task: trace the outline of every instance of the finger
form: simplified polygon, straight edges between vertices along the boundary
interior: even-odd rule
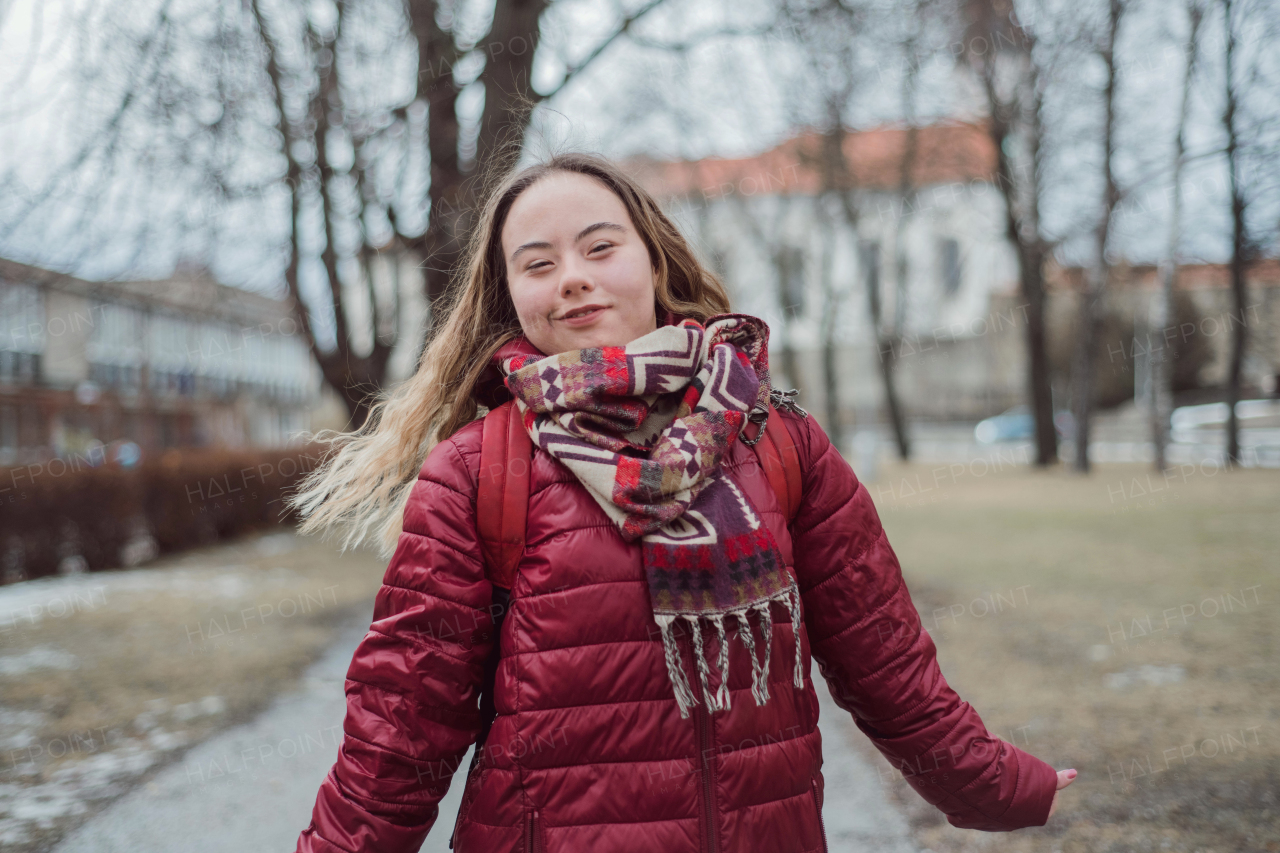
[[[1057,801],[1057,793],[1056,790],[1051,801],[1051,805],[1046,819],[1052,817],[1056,809]]]
[[[1078,772],[1074,769],[1061,770],[1057,772],[1057,781],[1056,790],[1060,790],[1068,786],[1075,780]]]

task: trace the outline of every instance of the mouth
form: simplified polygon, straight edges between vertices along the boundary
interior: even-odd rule
[[[588,322],[593,319],[601,315],[608,306],[598,305],[585,305],[566,312],[557,319],[563,322],[573,325],[577,325]]]

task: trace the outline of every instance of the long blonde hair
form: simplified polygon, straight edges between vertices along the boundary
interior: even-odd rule
[[[611,161],[593,154],[559,153],[538,164],[509,172],[489,193],[433,332],[413,376],[381,397],[362,426],[353,432],[320,434],[317,439],[330,445],[328,459],[305,479],[289,502],[301,517],[300,533],[340,531],[344,550],[370,540],[389,556],[401,531],[404,507],[426,456],[435,445],[478,416],[481,407],[475,395],[480,378],[499,347],[523,333],[508,288],[500,235],[510,208],[519,195],[543,177],[555,172],[572,172],[596,178],[620,198],[647,247],[654,268],[658,317],[666,310],[701,321],[729,310],[729,299],[722,282],[699,262],[682,235],[650,194]]]

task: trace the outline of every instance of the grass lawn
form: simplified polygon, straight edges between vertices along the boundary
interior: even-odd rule
[[[953,828],[876,755],[883,779],[909,814],[920,847],[940,852],[995,848],[1013,851],[1280,851],[1280,649],[1280,471],[1192,469],[1161,477],[1140,466],[1101,466],[1086,478],[1063,470],[1041,473],[1006,466],[997,471],[980,463],[963,469],[922,465],[888,467],[869,485],[947,679],[980,712],[990,731],[1061,769],[1075,767],[1081,775],[1059,798],[1059,809],[1047,827],[1010,834],[974,833]]]

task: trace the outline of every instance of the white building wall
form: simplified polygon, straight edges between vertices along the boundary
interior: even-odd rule
[[[790,343],[799,361],[802,404],[825,417],[821,360],[825,325],[829,325],[837,351],[840,405],[847,422],[878,417],[883,395],[875,333],[872,327],[861,249],[868,240],[880,243],[882,316],[887,324],[900,314],[904,342],[894,350],[903,400],[911,417],[980,417],[1006,407],[1021,391],[1020,361],[1008,351],[1007,339],[1018,336],[1024,317],[1008,297],[1016,289],[1017,257],[1005,238],[1003,199],[993,186],[976,181],[923,188],[905,211],[893,192],[862,192],[856,197],[857,224],[851,227],[841,211],[819,197],[764,195],[723,197],[700,207],[675,201],[667,207],[706,263],[722,270],[735,310],[762,317],[771,328],[771,363],[776,385],[784,383],[781,349]],[[800,250],[803,306],[794,318],[782,309],[776,256],[789,247]],[[960,254],[960,283],[953,293],[946,293],[941,250],[943,240],[955,240]],[[900,277],[899,256],[906,262]]]

